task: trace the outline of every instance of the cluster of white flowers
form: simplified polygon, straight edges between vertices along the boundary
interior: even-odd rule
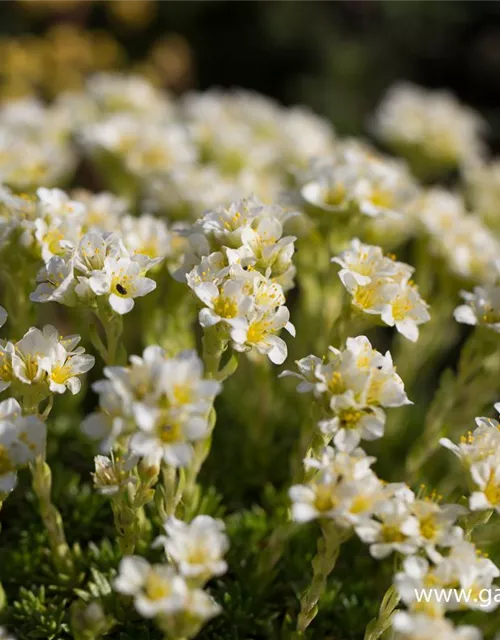
[[[70,138],[71,130],[71,121],[67,116],[63,101],[57,99],[52,105],[48,106],[33,98],[4,103],[0,109],[0,182],[21,191],[43,186],[55,186],[72,176],[77,160],[77,155],[71,144]]]
[[[351,215],[358,213],[368,217],[391,216],[392,220],[404,216],[412,202],[419,192],[416,183],[403,162],[382,156],[366,145],[349,140],[338,144],[333,154],[315,158],[308,169],[297,173],[296,177],[303,201],[313,210],[318,210],[324,213],[347,213]]]
[[[481,138],[485,125],[477,113],[461,104],[450,94],[444,91],[429,91],[413,85],[405,83],[396,85],[390,89],[382,101],[374,118],[374,129],[376,134],[395,151],[410,158],[417,154],[424,159],[440,164],[446,168],[476,162],[481,155],[483,146]]]
[[[77,335],[62,337],[56,328],[47,324],[42,330],[32,326],[21,339],[15,342],[3,341],[0,347],[0,392],[10,387],[13,392],[20,395],[29,394],[31,403],[39,403],[52,392],[61,394],[68,390],[73,394],[77,394],[81,386],[80,376],[94,367],[95,357],[85,353],[84,347],[77,346],[81,338]]]
[[[283,227],[287,219],[293,214],[276,205],[264,205],[255,198],[250,198],[205,213],[188,231],[189,248],[177,277],[185,280],[203,306],[199,314],[199,322],[204,329],[219,326],[222,340],[230,343],[235,351],[256,351],[261,354],[266,354],[273,363],[280,364],[287,358],[287,345],[277,334],[284,328],[294,335],[293,325],[289,321],[289,311],[285,304],[285,293],[293,284],[295,268],[292,262],[295,237],[284,235]]]
[[[275,200],[285,185],[286,175],[295,168],[306,166],[312,157],[330,154],[334,147],[334,132],[330,123],[302,107],[288,109],[265,97],[244,90],[189,93],[177,104],[166,94],[157,90],[143,78],[106,73],[89,78],[85,92],[66,97],[74,109],[73,132],[82,150],[119,191],[143,195],[149,207],[174,217],[199,216],[212,201],[214,206],[254,193],[267,200]]]
[[[345,349],[341,351],[331,346],[326,357],[320,358],[312,354],[296,362],[298,372],[284,371],[280,377],[291,376],[299,378],[300,382],[297,389],[300,393],[312,392],[320,405],[322,417],[318,425],[326,440],[325,444],[333,438],[334,446],[342,451],[352,451],[359,443],[361,439],[373,440],[383,436],[386,417],[384,408],[399,407],[410,403],[405,392],[403,382],[396,372],[390,352],[384,355],[373,348],[365,335],[347,339]]]
[[[194,637],[205,622],[220,613],[220,607],[203,588],[211,578],[224,574],[228,568],[223,556],[230,546],[222,521],[201,515],[188,524],[171,517],[165,524],[166,536],[161,536],[155,543],[155,547],[163,544],[169,564],[150,564],[146,559],[136,556],[127,556],[120,562],[119,573],[114,582],[115,590],[134,599],[134,605],[139,614],[146,618],[153,618],[158,626],[171,637]]]
[[[438,556],[431,562],[420,556],[409,556],[404,559],[402,570],[395,575],[395,585],[402,601],[407,606],[407,612],[399,611],[394,615],[393,628],[399,633],[395,636],[401,640],[414,640],[440,638],[452,640],[481,640],[482,636],[479,630],[472,626],[454,626],[445,616],[447,612],[468,609],[472,610],[491,611],[499,605],[493,597],[485,598],[484,594],[494,592],[493,580],[500,575],[500,569],[489,559],[480,553],[474,544],[460,539],[448,549],[446,554]]]
[[[332,447],[328,447],[320,454],[305,458],[306,482],[290,489],[293,519],[298,522],[306,522],[314,519],[333,520],[340,529],[353,531],[367,545],[373,558],[382,559],[395,552],[404,556],[403,570],[395,575],[395,586],[403,603],[408,607],[408,611],[399,611],[394,616],[393,627],[401,640],[414,640],[431,637],[449,637],[420,635],[423,631],[446,632],[453,639],[458,631],[444,616],[448,610],[485,608],[484,604],[477,596],[481,591],[492,587],[492,581],[500,575],[500,570],[492,561],[478,554],[476,547],[465,539],[464,530],[456,524],[457,518],[467,513],[467,508],[453,504],[438,504],[439,496],[419,497],[404,483],[384,483],[371,468],[376,458],[368,456],[360,447],[348,452]],[[428,601],[419,595],[426,589],[430,592]],[[468,599],[460,597],[461,589],[471,595]],[[436,595],[440,588],[448,593],[443,597]],[[490,610],[499,604],[490,599]],[[479,633],[475,628],[471,628],[470,633]]]
[[[461,278],[481,283],[496,281],[498,270],[495,266],[500,250],[500,244],[495,236],[479,217],[468,212],[461,196],[441,188],[433,188],[424,193],[414,202],[413,213],[416,219],[423,227],[425,233],[429,238],[429,250],[443,260],[451,271]]]
[[[334,447],[328,447],[318,456],[307,457],[304,462],[309,480],[304,484],[293,486],[290,491],[293,519],[302,522],[317,518],[333,519],[340,527],[354,530],[361,540],[368,544],[373,558],[384,558],[396,551],[404,555],[412,554],[421,548],[433,559],[439,558],[438,546],[450,546],[463,536],[463,531],[454,524],[458,516],[467,510],[457,505],[440,505],[431,498],[419,498],[403,483],[384,484],[371,468],[376,458],[367,455],[361,447],[348,452],[339,450]]]
[[[469,473],[475,490],[471,495],[469,501],[469,506],[472,511],[494,509],[500,514],[500,424],[498,420],[485,417],[476,417],[476,429],[462,436],[459,444],[455,444],[447,438],[442,438],[440,442],[445,447],[453,452],[460,460]],[[495,409],[500,413],[500,403],[495,403]]]
[[[97,297],[107,295],[113,311],[122,314],[132,310],[134,298],[145,295],[156,287],[155,282],[144,275],[165,257],[174,256],[173,237],[165,222],[150,215],[135,217],[126,214],[127,202],[108,193],[92,194],[81,190],[74,193],[74,199],[59,189],[38,188],[35,196],[16,196],[4,187],[0,192],[0,239],[2,246],[11,250],[14,243],[26,255],[37,261],[42,260],[44,264],[37,277],[39,284],[30,297],[35,302],[57,302],[71,306],[81,302],[88,306],[95,306]]]
[[[106,379],[94,383],[93,388],[99,395],[99,410],[86,417],[81,427],[88,436],[101,441],[103,451],[109,451],[117,441],[129,447],[131,453],[157,460],[164,459],[166,463],[175,467],[186,466],[192,458],[192,443],[209,436],[208,415],[215,396],[222,389],[219,382],[203,379],[203,366],[195,351],[185,351],[170,359],[158,345],[146,347],[142,356],[131,356],[129,367],[106,367],[104,371]]]
[[[45,424],[37,416],[31,415],[23,416],[20,404],[13,398],[9,398],[0,402],[0,504],[5,496],[14,489],[16,482],[16,471],[32,461],[45,450],[46,430]]]
[[[380,316],[382,322],[389,326],[395,326],[398,331],[411,341],[417,341],[419,333],[418,325],[430,320],[427,303],[423,300],[411,279],[414,269],[409,265],[384,255],[380,247],[363,244],[357,239],[353,239],[349,248],[331,260],[340,265],[339,277],[352,298],[352,307],[361,313]]]

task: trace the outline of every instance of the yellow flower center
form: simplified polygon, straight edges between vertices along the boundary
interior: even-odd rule
[[[390,191],[384,189],[376,188],[372,191],[370,198],[371,203],[375,206],[382,208],[388,209],[393,206],[394,196]]]
[[[160,600],[165,598],[169,596],[171,592],[171,588],[170,583],[157,574],[152,571],[148,576],[146,581],[145,588],[145,592],[147,597],[151,600]]]
[[[72,370],[69,364],[60,365],[62,364],[57,364],[52,368],[51,375],[51,380],[57,384],[64,384],[72,375]]]
[[[238,307],[236,301],[232,298],[222,295],[220,295],[215,299],[214,304],[214,312],[219,316],[223,318],[233,318],[237,316],[238,311]]]
[[[37,354],[31,354],[26,357],[24,361],[25,365],[25,372],[26,376],[29,380],[33,380],[37,377],[39,367],[38,366],[38,359]]]
[[[324,201],[325,205],[330,206],[340,206],[344,202],[346,195],[346,190],[344,184],[338,183],[333,187],[327,190],[324,196]]]
[[[346,386],[343,377],[341,373],[335,370],[330,377],[327,384],[329,392],[333,395],[343,394],[346,390]]]
[[[331,485],[317,485],[315,492],[315,496],[314,505],[319,512],[324,512],[328,511],[332,509],[336,506],[336,501],[333,495]]]
[[[484,490],[484,494],[490,504],[497,506],[500,502],[500,487],[497,483],[495,479],[495,475],[493,471],[491,471],[488,481]]]
[[[362,309],[368,309],[374,305],[376,301],[376,287],[372,285],[366,286],[357,286],[353,294],[353,303],[358,307]]]
[[[0,444],[0,476],[7,473],[14,471],[15,468],[13,464],[9,454],[9,450],[5,446]]]
[[[420,521],[420,531],[423,537],[429,540],[434,539],[438,531],[438,528],[433,515],[428,515]]]
[[[339,415],[342,428],[351,429],[355,428],[362,417],[364,412],[352,409],[346,409],[341,411]]]
[[[489,305],[485,305],[483,314],[482,319],[484,323],[489,324],[493,324],[500,323],[500,311],[494,309]]]
[[[14,376],[10,359],[4,352],[0,352],[0,379],[4,381],[9,381],[14,379]]]
[[[177,403],[182,404],[187,404],[191,401],[192,395],[192,389],[187,385],[183,385],[179,384],[174,386],[173,391],[173,395]]]
[[[60,241],[64,239],[64,235],[57,229],[50,229],[44,237],[44,241],[51,253],[56,254],[60,253],[61,251]]]
[[[197,545],[188,552],[186,559],[190,564],[200,564],[198,565],[204,564],[207,558],[207,553],[205,548],[201,545]]]
[[[392,314],[394,319],[398,321],[404,319],[407,315],[413,308],[412,303],[405,297],[399,297],[393,302],[392,307]]]
[[[371,499],[367,496],[361,496],[356,497],[351,503],[350,512],[353,514],[357,514],[361,513],[365,511],[370,507],[371,503]]]
[[[112,280],[111,286],[111,290],[114,294],[124,298],[131,296],[131,278],[122,274],[123,273],[118,273]]]
[[[269,329],[269,321],[261,320],[251,324],[247,332],[247,342],[254,344],[261,342],[267,334]]]
[[[398,526],[392,525],[383,525],[381,531],[382,539],[386,542],[402,542],[407,538],[400,530]]]
[[[182,438],[182,431],[180,423],[168,419],[168,416],[166,416],[161,420],[156,429],[157,436],[163,443],[167,444],[180,441]]]

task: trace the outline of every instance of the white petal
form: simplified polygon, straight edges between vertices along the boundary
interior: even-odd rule
[[[126,298],[111,294],[109,298],[110,305],[114,311],[121,315],[125,314],[131,311],[134,306],[134,300],[131,298]]]

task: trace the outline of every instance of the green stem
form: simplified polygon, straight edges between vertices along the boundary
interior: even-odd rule
[[[297,629],[301,634],[305,631],[317,614],[318,610],[318,602],[325,591],[328,577],[334,568],[340,552],[341,545],[350,535],[350,531],[341,530],[336,527],[335,523],[331,521],[322,522],[322,534],[317,543],[317,552],[312,562],[313,572],[312,582],[309,587],[302,596],[300,602],[301,608],[298,618]]]
[[[66,540],[62,518],[59,512],[53,504],[51,500],[52,478],[51,470],[48,464],[44,461],[42,457],[38,457],[34,463],[30,465],[33,481],[32,485],[39,502],[40,514],[48,534],[49,544],[51,548],[53,560],[56,567],[63,575],[72,575],[74,571],[74,564],[71,552]]]
[[[205,369],[205,375],[207,378],[216,379],[219,373],[220,363],[223,353],[227,347],[227,340],[223,340],[220,336],[218,327],[214,326],[205,330],[202,340],[202,357]]]
[[[476,328],[469,337],[461,351],[458,369],[455,375],[449,370],[445,371],[440,380],[440,384],[427,414],[424,431],[411,450],[406,463],[407,482],[414,482],[418,473],[439,447],[439,440],[445,431],[445,426],[449,426],[452,430],[466,425],[476,414],[478,406],[490,402],[496,391],[496,381],[500,366],[498,350],[493,342],[497,335]]]
[[[387,590],[383,598],[379,611],[378,617],[370,621],[366,628],[364,640],[378,640],[385,632],[385,631],[391,627],[394,611],[398,604],[400,599],[400,598],[393,584]]]
[[[96,349],[107,366],[112,366],[117,364],[119,360],[125,359],[119,356],[119,350],[120,344],[120,340],[123,330],[123,317],[117,314],[111,314],[98,309],[95,311],[96,317],[91,319],[90,326],[90,338],[93,345]],[[98,318],[105,335],[105,343],[102,338],[95,318]]]

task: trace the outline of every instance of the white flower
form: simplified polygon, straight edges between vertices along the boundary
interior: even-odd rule
[[[336,407],[337,415],[332,419],[320,421],[318,425],[322,433],[333,439],[333,443],[339,450],[348,452],[357,447],[361,439],[368,440],[374,440],[382,437],[384,432],[385,418],[385,414],[383,410],[375,406],[366,408],[348,400],[343,403],[339,402]]]
[[[34,292],[30,294],[30,299],[34,302],[57,302],[69,306],[73,306],[76,302],[74,291],[76,283],[73,271],[73,263],[71,259],[66,259],[59,256],[53,256],[39,272],[37,275],[38,286]]]
[[[317,383],[316,372],[318,365],[321,365],[322,359],[312,354],[294,362],[297,366],[298,372],[287,370],[284,371],[279,374],[278,378],[289,377],[297,378],[300,382],[297,386],[297,393],[305,393],[313,391],[317,388]]]
[[[468,513],[467,509],[463,506],[451,504],[441,505],[429,499],[417,499],[412,503],[411,508],[412,514],[417,518],[419,526],[420,545],[425,549],[430,558],[435,561],[440,557],[435,548],[437,546],[446,547],[450,547],[462,539],[463,535],[462,529],[455,525],[457,518]]]
[[[173,568],[165,565],[151,565],[143,558],[136,556],[127,556],[120,561],[119,573],[114,582],[115,590],[126,595],[133,596],[135,609],[144,617],[153,618],[159,615],[170,615],[178,613],[185,608],[188,591],[187,585],[182,577],[176,574]]]
[[[156,288],[156,281],[143,276],[143,269],[137,260],[126,258],[118,258],[106,257],[102,271],[94,271],[87,281],[91,289],[96,295],[109,295],[109,303],[113,310],[121,315],[130,312],[134,305],[134,299],[148,294]]]
[[[446,600],[436,595],[441,591],[444,592],[446,588],[446,584],[441,584],[437,579],[431,568],[429,562],[424,558],[417,556],[410,556],[403,559],[403,570],[397,573],[394,578],[394,583],[403,603],[413,612],[419,612],[426,615],[439,618],[445,614],[446,608]],[[422,593],[426,593],[427,597],[425,600],[419,596]]]
[[[500,456],[497,452],[484,460],[480,460],[473,463],[470,468],[470,474],[477,490],[472,493],[469,500],[470,509],[474,511],[478,510],[493,509],[500,513]]]
[[[418,325],[428,322],[430,319],[430,315],[428,311],[428,306],[421,297],[416,288],[409,283],[400,287],[395,296],[386,304],[382,308],[380,314],[383,321],[390,326],[395,326],[398,331],[408,339],[414,342],[418,340],[419,332]]]
[[[140,456],[153,456],[160,453],[167,463],[175,467],[184,467],[188,465],[193,456],[192,442],[208,437],[209,432],[206,418],[196,415],[186,416],[181,409],[164,409],[154,406],[149,406],[143,403],[136,403],[133,408],[136,424],[140,430],[132,435],[130,442],[131,451]]]
[[[68,388],[74,396],[81,389],[81,382],[78,376],[89,371],[95,365],[95,357],[84,353],[83,347],[79,347],[76,351],[68,352],[61,343],[57,343],[54,347],[49,355],[40,358],[39,366],[46,372],[50,390],[57,393],[64,393]]]
[[[427,303],[422,299],[415,285],[409,280],[414,270],[411,266],[384,256],[380,248],[362,244],[355,238],[351,243],[351,247],[332,260],[341,266],[339,276],[344,286],[352,296],[352,305],[358,310],[371,315],[380,315],[382,321],[389,326],[395,326],[400,333],[412,341],[417,341],[419,333],[418,326],[430,320]]]
[[[172,236],[164,220],[148,215],[142,215],[138,217],[126,215],[122,217],[120,221],[120,229],[123,242],[125,246],[131,254],[142,254],[147,256],[152,259],[168,257],[172,252]]]
[[[482,640],[482,634],[477,628],[470,626],[463,626],[455,627],[452,622],[444,618],[436,617],[430,617],[422,613],[416,613],[412,614],[405,612],[399,611],[395,613],[393,620],[393,627],[396,632],[396,640]]]
[[[138,455],[160,455],[177,466],[184,466],[192,455],[191,442],[208,434],[208,413],[215,397],[222,387],[219,382],[203,378],[203,366],[195,351],[185,351],[172,358],[168,358],[163,349],[156,345],[151,345],[144,350],[142,357],[131,355],[129,367],[106,367],[104,371],[106,378],[94,384],[93,388],[99,395],[99,411],[88,415],[81,427],[89,437],[101,440],[103,452],[110,449],[115,440],[133,433],[130,445],[132,451]]]
[[[207,306],[200,311],[199,318],[201,326],[205,328],[210,327],[222,321],[229,325],[241,318],[250,310],[252,303],[252,299],[245,293],[244,281],[238,280],[228,280],[218,288],[213,282],[203,282],[195,286],[194,291],[197,297]]]
[[[194,580],[200,586],[212,577],[221,575],[227,571],[227,564],[223,558],[229,546],[229,542],[225,532],[224,523],[209,516],[199,515],[189,524],[172,517],[164,523],[167,536],[162,536],[155,542],[164,544],[167,555],[175,564],[186,580]]]
[[[136,480],[131,471],[138,461],[138,457],[131,455],[126,456],[123,458],[111,458],[101,455],[94,457],[95,471],[93,474],[94,485],[99,492],[104,495],[113,495],[127,488],[129,484],[134,484]]]
[[[486,285],[483,287],[475,287],[472,293],[464,291],[460,292],[466,303],[457,307],[454,312],[454,317],[458,322],[470,325],[481,325],[500,333],[500,287]]]
[[[0,306],[0,327],[2,327],[6,322],[8,318],[8,316],[7,311],[3,308],[5,307]]]
[[[289,492],[292,503],[292,518],[299,523],[318,518],[334,519],[340,526],[348,528],[355,524],[359,524],[370,518],[378,503],[385,498],[381,482],[370,468],[375,459],[367,456],[362,449],[346,452],[327,447],[321,458],[306,458],[304,463],[309,470],[317,470],[311,481],[306,484],[292,486]]]
[[[396,495],[382,502],[378,505],[373,519],[355,527],[356,532],[362,541],[370,545],[370,552],[373,557],[380,559],[389,555],[394,551],[407,555],[415,552],[419,545],[418,539],[419,531],[419,526],[417,518],[411,514],[411,504],[413,497],[411,492],[407,491],[402,495]]]
[[[46,425],[37,416],[22,416],[20,404],[13,397],[0,402],[0,495],[9,493],[14,488],[16,481],[16,471],[35,459],[45,449]]]
[[[381,247],[363,244],[356,237],[351,241],[350,248],[344,251],[337,257],[332,258],[332,261],[340,265],[341,269],[338,274],[342,282],[346,288],[351,289],[358,285],[368,285],[373,281],[377,281],[384,277],[389,276],[396,275],[398,271],[398,264],[384,256]]]
[[[256,312],[248,315],[243,322],[234,323],[230,331],[233,348],[238,351],[245,351],[253,349],[268,356],[272,363],[279,365],[285,361],[288,352],[286,344],[276,333],[285,328],[293,337],[295,333],[295,328],[289,321],[290,314],[288,308],[280,305],[275,311]]]
[[[50,355],[59,339],[59,334],[56,328],[50,325],[46,325],[42,330],[32,326],[23,337],[13,346],[12,361],[12,368],[16,378],[25,384],[34,384],[41,381],[44,375],[44,370],[40,365],[40,359]]]

